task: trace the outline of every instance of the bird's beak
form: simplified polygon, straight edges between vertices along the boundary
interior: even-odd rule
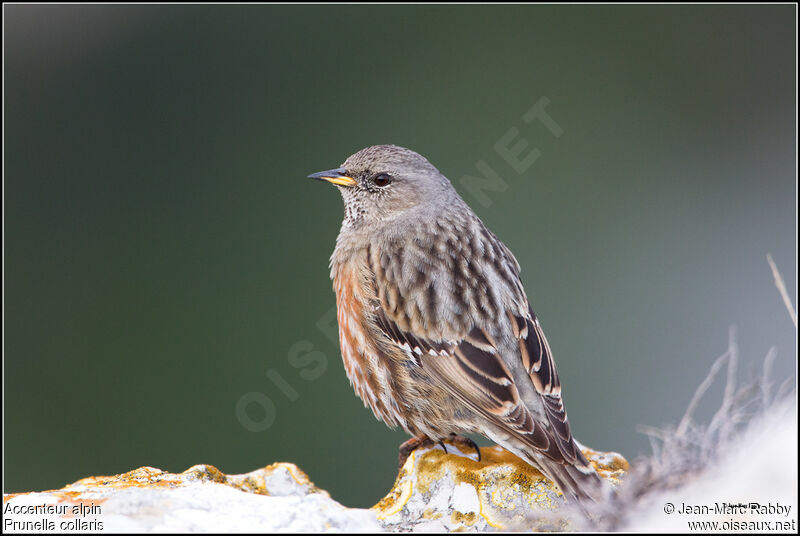
[[[327,181],[328,182],[340,186],[344,186],[351,187],[357,184],[356,180],[349,176],[344,168],[340,168],[314,173],[307,177],[310,178]]]

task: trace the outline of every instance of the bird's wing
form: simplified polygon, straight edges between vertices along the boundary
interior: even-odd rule
[[[523,366],[532,382],[543,403],[550,431],[549,438],[555,442],[564,460],[571,464],[579,462],[583,465],[587,463],[573,439],[561,395],[561,384],[548,342],[530,305],[526,316],[509,314],[509,320],[519,347],[519,351]]]
[[[419,232],[413,239],[394,244],[389,248],[368,247],[367,258],[374,285],[374,323],[385,335],[388,343],[396,345],[459,400],[502,430],[511,434],[558,464],[588,464],[574,442],[561,397],[561,386],[548,343],[528,302],[519,277],[519,265],[510,250],[470,212],[461,212],[464,221],[434,220],[435,236]],[[534,389],[514,383],[522,381],[531,383]]]
[[[525,317],[509,313],[506,318],[497,320],[511,322],[513,332],[519,344],[518,356],[542,400],[543,413],[547,418],[536,418],[522,400],[512,374],[498,349],[498,345],[486,330],[474,326],[462,339],[451,341],[439,341],[402,330],[390,319],[384,310],[376,311],[376,324],[393,343],[400,347],[433,377],[437,378],[450,393],[500,428],[516,437],[558,463],[585,464],[585,460],[573,441],[560,393],[560,384],[547,341],[531,310]]]

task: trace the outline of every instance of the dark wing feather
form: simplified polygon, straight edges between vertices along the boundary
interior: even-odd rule
[[[526,317],[514,316],[510,319],[515,327],[515,335],[519,341],[521,359],[537,391],[540,395],[552,432],[551,437],[557,446],[563,460],[570,464],[578,463],[582,465],[588,464],[584,457],[573,440],[567,416],[561,396],[561,385],[549,345],[545,336],[530,306]],[[550,452],[551,456],[557,459],[554,452]]]
[[[543,452],[558,455],[559,448],[552,442],[544,426],[536,423],[530,412],[521,401],[518,389],[507,366],[499,355],[496,347],[487,332],[475,327],[460,341],[443,342],[431,341],[404,332],[380,310],[376,312],[377,324],[392,341],[407,352],[429,373],[439,379],[450,393],[503,429]]]

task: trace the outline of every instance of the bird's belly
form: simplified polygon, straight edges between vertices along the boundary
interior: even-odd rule
[[[337,318],[341,351],[346,374],[356,393],[380,420],[391,426],[404,423],[389,388],[378,381],[378,377],[380,364],[375,353],[374,344],[370,341],[364,320],[364,298],[355,269],[340,270],[335,279],[335,288],[337,300]]]

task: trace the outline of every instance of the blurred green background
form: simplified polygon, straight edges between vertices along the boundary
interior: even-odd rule
[[[772,253],[794,297],[796,289],[795,6],[396,6],[300,6],[4,5],[5,85],[5,247],[4,492],[54,488],[88,475],[119,473],[144,465],[180,472],[197,463],[211,463],[228,473],[246,472],[276,461],[294,461],[344,505],[372,506],[394,480],[398,445],[407,437],[375,420],[349,387],[331,330],[334,301],[327,265],[342,216],[342,201],[334,188],[303,178],[310,172],[336,167],[350,154],[369,144],[393,143],[416,149],[438,166],[521,262],[527,292],[555,351],[573,430],[583,443],[633,458],[650,450],[636,426],[675,423],[716,356],[726,351],[729,324],[737,326],[745,379],[773,345],[777,347],[776,381],[795,375],[796,333],[775,287],[764,255]],[[495,143],[512,128],[542,155],[523,174],[515,172],[494,150]],[[483,207],[460,183],[484,160],[508,185]],[[542,97],[564,134],[555,138],[541,123],[524,123],[521,116]],[[706,413],[716,407],[719,390],[710,393]]]

